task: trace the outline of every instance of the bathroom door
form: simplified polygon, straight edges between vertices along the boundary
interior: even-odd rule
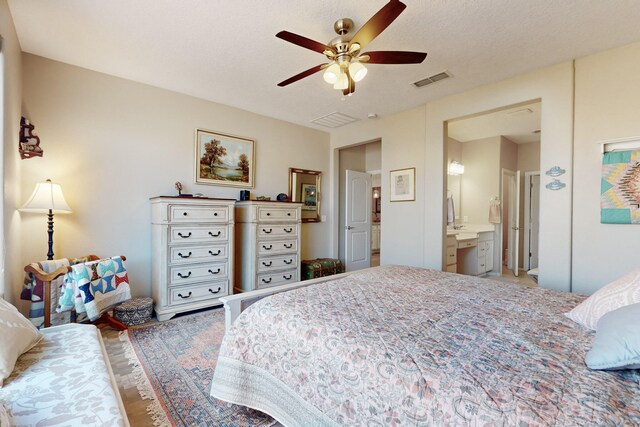
[[[371,259],[371,175],[367,173],[354,171],[350,170],[346,170],[345,209],[345,267],[346,271],[352,271],[370,267]]]
[[[509,213],[509,224],[511,228],[511,237],[509,244],[510,257],[512,261],[512,270],[515,276],[519,276],[519,261],[520,229],[519,225],[520,213],[520,171],[517,171],[510,181]]]

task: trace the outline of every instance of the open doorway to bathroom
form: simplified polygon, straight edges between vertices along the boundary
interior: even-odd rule
[[[448,121],[446,125],[447,187],[447,260],[456,258],[456,272],[471,275],[490,275],[502,280],[535,286],[535,271],[529,272],[537,267],[539,195],[541,100],[524,103]],[[447,263],[447,271],[453,271],[453,263]]]

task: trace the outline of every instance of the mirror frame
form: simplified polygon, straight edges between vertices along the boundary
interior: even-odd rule
[[[316,177],[316,213],[314,218],[301,218],[301,222],[304,223],[321,222],[321,214],[320,216],[321,208],[321,178],[322,172],[320,171],[309,170],[297,168],[289,168],[289,201],[296,202],[293,197],[293,178],[294,174],[302,174],[311,175]]]

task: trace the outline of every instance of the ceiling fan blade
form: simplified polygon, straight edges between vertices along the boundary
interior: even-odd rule
[[[368,21],[361,27],[351,40],[351,44],[358,43],[361,50],[387,28],[400,14],[406,7],[405,4],[397,0],[392,0],[381,9]]]
[[[302,72],[288,79],[278,83],[278,86],[283,87],[302,79],[315,73],[326,67],[327,64],[321,64],[316,66]]]
[[[364,62],[371,64],[417,64],[423,62],[427,55],[427,53],[422,52],[400,51],[370,51],[372,52],[367,52],[362,56],[369,56],[367,61],[364,57]]]
[[[325,50],[333,51],[333,48],[321,43],[299,35],[286,31],[281,31],[275,36],[289,42],[297,45],[323,54]]]

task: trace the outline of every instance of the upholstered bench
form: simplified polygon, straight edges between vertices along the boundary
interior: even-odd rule
[[[47,425],[52,426],[130,426],[127,418],[99,331],[94,325],[67,324],[41,330],[43,337],[35,346],[18,358],[15,367],[0,389],[0,402],[8,411],[10,425],[23,426]]]

